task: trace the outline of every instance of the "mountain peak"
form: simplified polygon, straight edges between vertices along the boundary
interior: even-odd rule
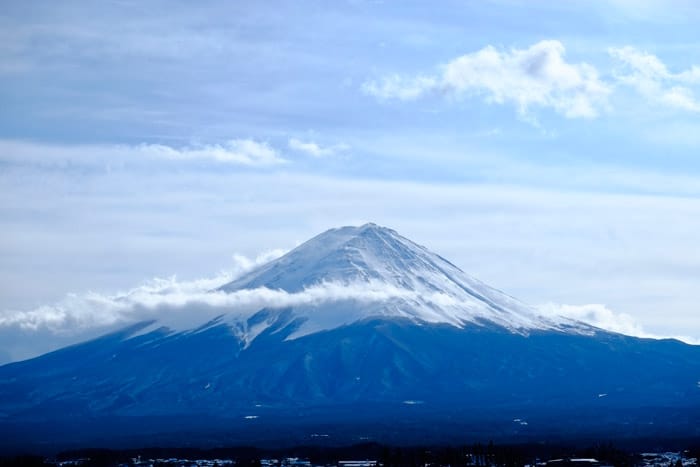
[[[374,316],[397,316],[419,322],[445,323],[460,327],[467,324],[494,325],[516,332],[526,332],[530,329],[548,329],[559,328],[557,324],[538,315],[532,308],[468,275],[456,266],[438,255],[402,236],[394,230],[371,223],[358,226],[348,226],[331,229],[316,236],[279,258],[263,265],[221,288],[225,293],[263,287],[297,294],[312,287],[326,287],[330,285],[352,289],[352,297],[372,294],[390,298],[370,303],[363,301],[352,303],[353,299],[344,299],[345,303],[328,303],[300,306],[294,310],[295,316],[301,316],[309,332]]]
[[[358,227],[356,227],[357,229],[362,230],[392,230],[385,227],[383,227],[373,222],[368,222]],[[350,226],[346,226],[346,228],[356,228],[354,227]]]
[[[324,245],[333,245],[338,247],[357,238],[373,238],[378,241],[382,238],[393,238],[402,241],[410,241],[400,236],[395,230],[370,222],[359,226],[346,226],[330,229],[314,237],[304,244],[312,244],[315,248]]]
[[[328,230],[312,238],[280,258],[262,266],[222,288],[226,291],[262,287],[284,290],[288,292],[296,292],[320,283],[333,281],[346,283],[351,282],[377,280],[397,285],[397,280],[403,274],[408,274],[410,269],[423,263],[428,252],[425,248],[414,243],[391,229],[372,223],[368,223],[360,226],[346,226]]]
[[[379,225],[373,222],[369,222],[362,225],[356,227],[354,226],[349,226],[341,227],[341,229],[346,229],[357,232],[357,235],[363,235],[375,233],[388,235],[395,236],[400,236],[396,231],[390,228]]]

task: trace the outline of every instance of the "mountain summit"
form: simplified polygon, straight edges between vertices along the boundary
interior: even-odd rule
[[[531,330],[556,329],[572,332],[592,332],[591,327],[562,318],[556,322],[538,315],[532,308],[468,275],[449,261],[389,229],[372,223],[357,227],[345,227],[329,230],[311,239],[280,258],[265,264],[232,282],[221,287],[221,291],[232,292],[263,287],[297,293],[312,287],[332,284],[349,289],[346,295],[360,299],[373,293],[383,299],[352,303],[328,303],[294,308],[293,314],[303,321],[295,336],[338,326],[374,316],[392,316],[410,319],[417,323],[445,323],[460,327],[470,324],[499,326],[513,332],[526,333]]]
[[[336,281],[366,281],[375,280],[398,287],[415,289],[417,277],[425,276],[424,280],[448,282],[450,273],[464,274],[450,263],[400,235],[393,230],[370,223],[357,227],[348,226],[329,230],[309,240],[282,257],[258,268],[245,276],[223,287],[227,291],[264,286],[294,292],[321,282]],[[430,284],[435,287],[443,284]]]
[[[242,312],[233,307],[191,329],[169,329],[158,323],[141,322],[102,337],[29,360],[0,367],[0,448],[53,445],[57,446],[179,444],[316,443],[320,436],[338,444],[369,439],[390,442],[467,442],[492,439],[539,440],[549,437],[631,437],[697,435],[700,409],[700,348],[672,340],[642,339],[609,332],[571,321],[544,319],[523,303],[473,278],[448,261],[387,228],[368,224],[330,230],[213,292],[218,297],[259,293],[284,297],[284,301]]]

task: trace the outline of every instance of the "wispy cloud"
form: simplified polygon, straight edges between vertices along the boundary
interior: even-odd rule
[[[602,329],[631,336],[656,339],[672,337],[691,344],[700,344],[700,341],[687,336],[663,336],[647,332],[643,329],[642,325],[635,320],[631,315],[624,313],[617,313],[602,304],[591,304],[577,305],[548,303],[539,306],[538,309],[544,316],[562,316],[586,323]]]
[[[394,99],[406,101],[413,100],[423,97],[427,94],[440,90],[441,82],[437,76],[403,76],[396,74],[392,74],[377,81],[373,80],[364,82],[361,89],[367,94],[382,99]]]
[[[175,276],[168,278],[157,278],[126,291],[109,294],[90,292],[81,294],[71,293],[57,303],[42,306],[26,311],[7,310],[0,312],[0,327],[11,326],[34,330],[44,328],[57,332],[67,331],[73,328],[83,329],[94,327],[102,327],[138,319],[137,313],[145,309],[156,309],[162,307],[181,307],[194,302],[214,306],[241,304],[253,296],[239,297],[227,300],[223,292],[216,292],[217,288],[233,280],[260,265],[282,256],[287,250],[273,249],[262,253],[255,258],[251,258],[238,254],[233,255],[233,266],[211,277],[180,282]]]
[[[458,308],[462,302],[449,294],[440,292],[427,293],[399,287],[381,281],[323,282],[305,288],[297,293],[263,287],[224,292],[219,288],[257,266],[282,255],[283,250],[272,250],[253,259],[234,254],[235,267],[212,277],[180,282],[176,277],[157,278],[126,291],[113,294],[90,292],[82,294],[69,294],[61,301],[26,311],[0,311],[0,328],[18,328],[25,331],[48,331],[55,334],[78,333],[155,318],[164,326],[184,317],[188,323],[198,325],[218,315],[227,314],[238,320],[245,319],[262,308],[280,308],[292,306],[317,306],[329,303],[353,301],[367,304],[388,302],[394,299],[416,303],[428,304],[434,307]],[[564,317],[589,324],[605,330],[631,336],[656,339],[672,337],[692,344],[700,344],[698,340],[685,336],[664,336],[647,332],[631,315],[613,311],[603,304],[570,305],[566,304],[546,303],[536,308],[542,316],[555,320]]]
[[[287,162],[279,155],[278,151],[265,142],[260,142],[250,139],[234,139],[221,144],[200,145],[177,148],[156,144],[144,144],[137,147],[138,150],[149,156],[171,159],[209,159],[217,162],[253,166],[269,166]]]
[[[365,82],[362,88],[365,93],[381,99],[413,100],[429,94],[437,94],[458,97],[480,97],[489,103],[514,105],[520,115],[526,117],[533,108],[548,108],[568,118],[594,118],[607,106],[607,98],[611,91],[610,86],[600,79],[596,68],[586,63],[571,63],[566,61],[564,44],[555,40],[547,40],[536,43],[525,49],[513,49],[509,51],[500,51],[490,45],[478,51],[460,56],[441,67],[440,73],[410,77],[391,75],[380,80]]]
[[[0,145],[0,161],[11,162],[17,164],[32,164],[63,167],[74,163],[90,165],[101,165],[106,164],[117,165],[125,163],[142,163],[149,160],[194,161],[206,161],[214,163],[252,167],[271,167],[289,162],[281,156],[279,151],[266,142],[262,142],[251,139],[232,139],[223,143],[211,144],[193,144],[179,147],[160,144],[145,143],[133,145],[116,144],[106,145],[75,144],[67,145],[1,140]]]
[[[617,48],[609,48],[610,55],[620,63],[619,69],[615,73],[616,80],[620,83],[631,87],[651,102],[671,108],[695,112],[700,112],[700,102],[694,92],[700,85],[700,66],[694,65],[684,71],[677,73],[672,73],[665,64],[656,56],[630,46]]]
[[[311,140],[304,141],[296,138],[289,138],[288,145],[290,149],[318,158],[322,157],[331,156],[347,150],[350,148],[347,144],[342,143],[330,146],[323,146]]]
[[[305,305],[314,306],[328,302],[355,301],[365,303],[386,302],[393,299],[399,299],[450,307],[459,305],[456,299],[444,293],[423,294],[415,291],[390,285],[379,281],[355,282],[323,282],[306,288],[298,292],[291,292],[263,287],[226,292],[217,289],[233,279],[230,274],[225,273],[215,277],[190,281],[179,281],[175,278],[156,279],[124,292],[109,295],[92,292],[81,294],[70,294],[60,302],[26,311],[6,311],[0,314],[0,328],[15,326],[25,330],[36,330],[47,329],[55,333],[73,332],[154,318],[161,319],[167,325],[169,316],[180,313],[194,314],[188,318],[200,323],[209,319],[201,314],[203,307],[214,314],[232,313],[240,319],[262,308],[276,308]]]
[[[692,65],[682,71],[673,73],[659,57],[631,46],[609,48],[608,53],[615,61],[615,68],[606,72],[608,79],[603,78],[598,68],[586,63],[574,63],[566,61],[564,44],[556,40],[544,40],[523,49],[499,50],[489,45],[480,50],[457,57],[441,67],[437,73],[409,76],[391,74],[380,79],[365,82],[361,87],[364,93],[382,100],[411,101],[431,95],[455,98],[481,98],[488,103],[503,105],[513,104],[520,116],[530,120],[534,108],[548,108],[568,118],[594,118],[610,107],[609,97],[624,87],[631,88],[649,103],[681,111],[700,112],[700,99],[696,96],[700,86],[700,65]]]

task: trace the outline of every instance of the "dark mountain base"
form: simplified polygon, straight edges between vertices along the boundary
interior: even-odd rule
[[[72,420],[68,418],[51,423],[35,422],[0,424],[1,452],[36,452],[49,453],[92,445],[113,448],[129,448],[147,445],[208,448],[231,445],[249,445],[272,448],[309,444],[336,446],[368,441],[400,445],[457,445],[472,441],[510,443],[571,443],[579,445],[604,439],[630,446],[637,446],[639,440],[669,440],[700,436],[698,422],[700,410],[660,408],[591,410],[583,409],[533,412],[513,409],[464,411],[455,409],[408,406],[392,408],[362,405],[342,408],[297,410],[293,412],[262,413],[258,419],[232,419],[207,416],[167,417],[106,417]]]
[[[27,361],[0,367],[0,447],[5,450],[19,448],[57,450],[87,446],[126,447],[149,445],[208,447],[247,444],[276,447],[319,442],[332,445],[371,441],[395,444],[462,443],[469,440],[521,442],[610,439],[664,438],[700,436],[700,348],[673,341],[641,339],[601,332],[593,336],[543,333],[525,336],[479,327],[460,329],[449,326],[421,326],[405,321],[376,319],[287,341],[287,329],[272,329],[244,350],[225,325],[214,326],[198,333],[178,335],[145,334],[135,338],[119,333]]]

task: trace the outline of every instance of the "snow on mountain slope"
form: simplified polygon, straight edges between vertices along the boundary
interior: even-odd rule
[[[553,330],[590,334],[594,328],[564,318],[555,320],[541,316],[533,309],[513,298],[469,276],[452,263],[407,239],[392,230],[371,223],[358,227],[344,227],[330,230],[315,237],[280,258],[274,260],[223,286],[219,290],[228,293],[260,288],[279,289],[295,295],[316,288],[325,288],[328,298],[322,302],[299,305],[283,310],[287,318],[294,317],[297,328],[290,338],[337,327],[374,316],[407,318],[417,323],[441,323],[462,327],[468,324],[493,325],[515,332],[525,334],[533,330]],[[266,310],[264,315],[242,323],[239,317],[231,317],[238,325],[242,338],[249,343],[260,333],[270,326],[279,324],[280,311]],[[334,288],[338,295],[338,300],[332,300]]]

